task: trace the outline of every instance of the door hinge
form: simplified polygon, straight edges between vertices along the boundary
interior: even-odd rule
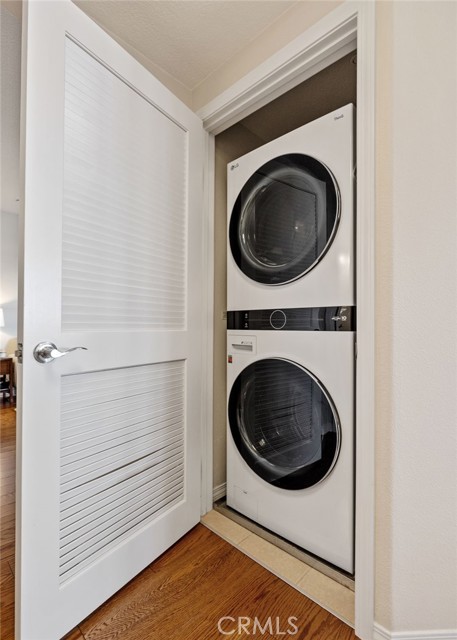
[[[358,346],[356,341],[354,344],[354,351],[355,359],[357,359],[358,355]]]
[[[15,350],[15,355],[19,364],[22,364],[23,360],[23,345],[22,343],[18,343],[17,347],[18,347],[16,351]]]

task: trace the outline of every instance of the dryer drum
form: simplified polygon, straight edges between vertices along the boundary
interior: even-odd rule
[[[229,397],[229,424],[234,441],[243,459],[258,476],[269,483],[284,489],[293,490],[304,489],[318,484],[330,473],[336,462],[340,448],[341,436],[340,422],[334,405],[325,388],[311,372],[291,361],[278,358],[268,358],[250,364],[236,379]]]
[[[301,154],[286,154],[266,163],[251,176],[242,189],[233,207],[229,230],[231,251],[237,265],[248,277],[260,283],[271,285],[285,284],[304,275],[316,266],[328,250],[336,233],[340,215],[340,197],[335,178],[326,166],[314,158]]]

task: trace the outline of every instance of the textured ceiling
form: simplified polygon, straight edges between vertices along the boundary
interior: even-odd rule
[[[295,1],[277,0],[125,0],[74,0],[76,4],[103,27],[130,45],[181,83],[191,91],[208,76],[242,49],[293,5]]]

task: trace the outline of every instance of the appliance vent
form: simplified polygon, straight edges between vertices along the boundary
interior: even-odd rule
[[[63,376],[61,380],[60,505],[60,581],[65,582],[112,548],[184,499],[184,427],[185,361],[170,362]]]

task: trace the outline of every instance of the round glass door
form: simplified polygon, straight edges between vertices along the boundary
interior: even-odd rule
[[[240,192],[233,208],[229,229],[231,252],[238,266],[248,277],[263,284],[274,285],[287,283],[304,275],[316,266],[326,253],[335,235],[340,215],[340,201],[338,188],[335,179],[327,167],[312,157],[300,154],[290,154],[276,158],[260,167],[250,178]]]
[[[255,473],[270,484],[286,489],[293,490],[308,488],[319,483],[330,473],[337,459],[340,447],[341,433],[338,415],[331,399],[323,386],[309,371],[290,361],[277,358],[271,358],[252,363],[237,378],[232,388],[229,399],[229,424],[234,441],[242,457]]]

